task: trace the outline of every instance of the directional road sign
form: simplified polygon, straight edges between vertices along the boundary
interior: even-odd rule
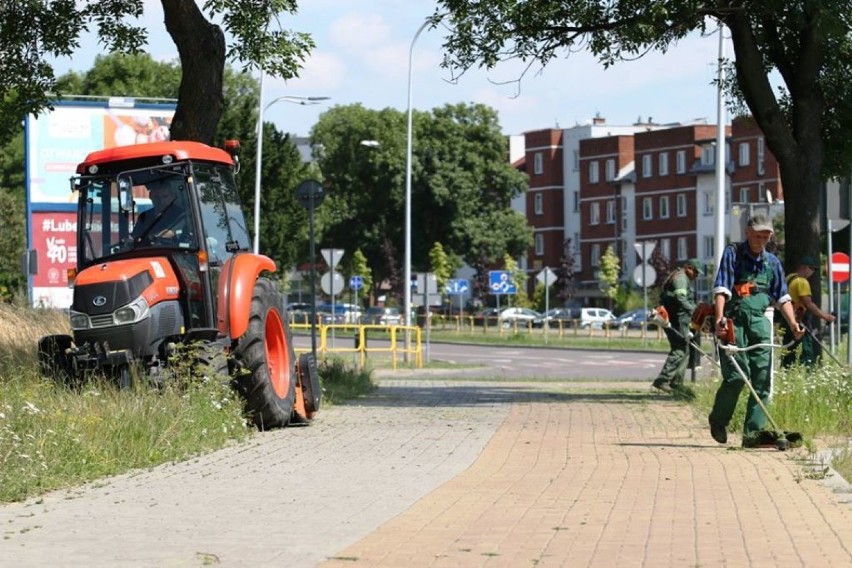
[[[446,293],[450,295],[459,295],[468,294],[470,287],[468,279],[450,279],[447,283],[445,287]]]
[[[507,271],[489,271],[489,292],[496,295],[507,294],[517,294],[517,288],[510,278],[510,273]]]
[[[363,278],[359,275],[354,275],[349,277],[349,286],[351,290],[360,290],[363,286]]]

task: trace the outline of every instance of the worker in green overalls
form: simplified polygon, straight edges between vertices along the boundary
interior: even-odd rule
[[[689,361],[689,353],[690,321],[696,306],[691,282],[699,275],[704,275],[703,265],[699,259],[693,258],[685,262],[683,266],[673,271],[663,285],[660,299],[669,316],[670,326],[664,329],[670,346],[669,354],[658,376],[651,386],[666,392],[673,392],[683,389],[684,378]]]
[[[782,266],[778,258],[765,250],[773,232],[772,224],[764,214],[756,214],[747,221],[747,239],[744,243],[728,245],[724,250],[714,284],[715,312],[715,328],[718,339],[727,341],[729,331],[728,322],[733,325],[735,343],[739,348],[770,342],[772,322],[765,315],[766,309],[774,302],[793,332],[795,338],[800,339],[806,331],[796,321]],[[717,391],[713,408],[709,416],[711,436],[719,443],[727,443],[727,428],[735,409],[744,382],[727,355],[721,357],[723,380]],[[771,347],[762,347],[735,354],[739,367],[747,376],[764,404],[768,403],[771,384]],[[759,445],[765,428],[766,417],[752,396],[748,399],[742,445],[747,448]]]

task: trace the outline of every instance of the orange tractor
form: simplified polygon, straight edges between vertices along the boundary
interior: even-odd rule
[[[227,151],[195,142],[177,141],[142,144],[101,150],[88,155],[70,182],[77,195],[77,270],[72,270],[73,300],[70,310],[71,335],[51,335],[40,339],[37,351],[42,372],[66,383],[78,383],[92,373],[105,374],[124,388],[140,377],[157,385],[179,369],[178,361],[188,361],[192,369],[227,377],[244,400],[247,414],[261,430],[311,420],[320,406],[320,386],[314,358],[306,353],[296,362],[282,295],[266,273],[276,272],[276,265],[269,257],[251,253],[252,242],[238,197],[234,176],[238,169],[237,142],[226,144]]]

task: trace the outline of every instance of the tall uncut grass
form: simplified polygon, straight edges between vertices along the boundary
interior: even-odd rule
[[[0,304],[0,489],[0,502],[19,501],[52,490],[71,486],[136,469],[184,459],[246,439],[255,432],[243,415],[243,404],[230,386],[226,377],[199,376],[179,366],[173,380],[158,388],[150,388],[144,380],[134,382],[133,388],[121,391],[107,379],[90,381],[78,388],[72,389],[41,377],[37,367],[36,347],[39,336],[55,333],[68,333],[67,315],[58,311],[21,308]],[[352,370],[342,361],[319,365],[325,405],[364,394],[374,388],[369,372]]]

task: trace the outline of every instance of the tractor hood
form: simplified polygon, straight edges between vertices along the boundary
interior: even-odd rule
[[[74,286],[72,310],[94,316],[111,313],[117,308],[128,304],[142,296],[150,307],[167,300],[177,300],[180,292],[178,279],[166,257],[147,258],[119,260],[91,266],[78,274]]]

